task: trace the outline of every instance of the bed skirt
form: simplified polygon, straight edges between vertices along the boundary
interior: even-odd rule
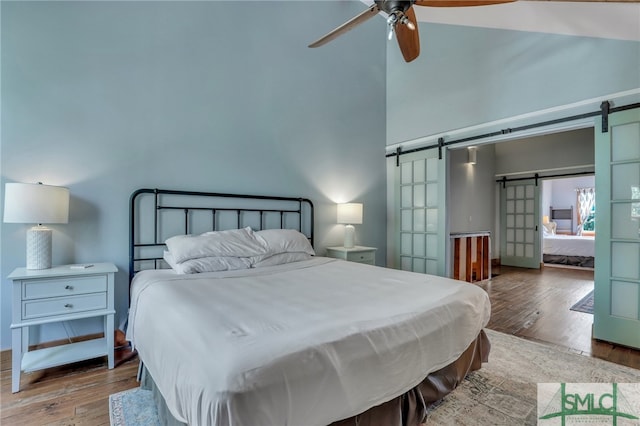
[[[484,331],[481,331],[477,337],[456,361],[441,369],[428,375],[420,384],[404,394],[355,416],[332,423],[330,426],[347,426],[351,425],[368,426],[417,426],[425,422],[427,406],[439,400],[456,388],[469,372],[480,369],[483,362],[487,362],[490,349],[490,343]],[[167,407],[150,374],[143,368],[141,382],[142,387],[153,391],[160,420],[160,424],[171,426],[184,425],[173,417]]]
[[[588,268],[594,268],[594,257],[586,256],[577,256],[557,255],[543,254],[543,263],[564,265],[581,267]]]

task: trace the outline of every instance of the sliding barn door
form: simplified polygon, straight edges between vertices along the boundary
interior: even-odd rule
[[[443,150],[443,159],[438,159],[438,150],[432,149],[400,156],[399,163],[395,173],[397,226],[396,233],[399,240],[397,244],[399,255],[398,263],[401,269],[411,271],[443,276],[446,276],[446,199],[445,195],[446,163],[446,150]]]
[[[602,131],[601,121],[596,122],[595,154],[596,176],[596,242],[594,320],[593,334],[595,338],[617,343],[631,347],[640,348],[640,108],[610,115],[606,133]]]
[[[540,269],[541,257],[540,241],[538,230],[540,203],[539,199],[540,187],[533,180],[529,181],[504,182],[501,192],[501,228],[500,261],[502,265]]]

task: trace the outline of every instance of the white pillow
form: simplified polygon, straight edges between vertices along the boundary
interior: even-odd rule
[[[543,236],[551,236],[556,234],[556,230],[557,224],[554,222],[550,222],[548,223],[544,223],[543,226]]]
[[[164,242],[171,253],[176,263],[180,263],[190,259],[196,259],[206,257],[249,257],[267,254],[267,250],[264,244],[256,238],[251,228],[247,227],[242,229],[208,232],[198,236],[188,235],[182,235],[171,237]]]
[[[187,260],[181,263],[176,262],[171,252],[165,250],[163,258],[171,267],[175,271],[179,274],[189,274],[207,272],[211,272],[231,270],[246,269],[250,268],[251,265],[249,259],[245,257],[206,257]]]
[[[268,229],[255,232],[255,237],[263,243],[267,248],[269,254],[288,253],[300,252],[301,253],[306,253],[310,255],[315,255],[315,252],[308,239],[305,235],[298,231],[293,229]]]
[[[270,266],[301,261],[311,259],[312,257],[310,254],[301,252],[292,252],[290,253],[280,253],[263,259],[252,264],[252,267],[257,268],[261,267]]]

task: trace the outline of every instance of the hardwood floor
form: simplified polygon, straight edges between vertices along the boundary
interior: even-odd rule
[[[545,267],[542,271],[504,267],[493,269],[499,275],[490,280],[478,284],[489,293],[492,303],[492,315],[488,328],[531,340],[547,343],[587,356],[592,356],[640,369],[640,351],[591,340],[592,315],[568,310],[593,288],[593,272]],[[100,359],[21,375],[21,392],[11,394],[11,359],[9,351],[3,351],[0,358],[0,425],[109,425],[108,396],[113,393],[136,387],[137,357],[111,370],[106,369],[104,360]]]
[[[97,359],[30,373],[23,373],[21,379],[21,389],[19,393],[11,394],[11,360],[10,351],[3,351],[0,358],[0,425],[27,425],[31,426],[52,425],[83,425],[90,426],[109,425],[108,395],[139,386],[136,380],[138,365],[137,356],[109,371],[106,367],[106,359]]]
[[[592,339],[591,334],[593,315],[569,310],[573,305],[593,289],[593,271],[552,267],[545,267],[541,270],[507,267],[499,267],[492,271],[500,275],[478,284],[489,293],[492,305],[492,313],[488,328],[527,339],[547,343],[566,348],[572,352],[603,359],[616,363],[640,369],[640,351],[617,345]]]

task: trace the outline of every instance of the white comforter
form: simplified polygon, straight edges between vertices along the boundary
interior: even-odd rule
[[[555,255],[574,256],[595,257],[595,237],[591,236],[561,235],[555,235],[551,236],[545,236],[543,239],[543,254]]]
[[[166,401],[171,412],[178,420],[194,425],[325,425],[357,414],[406,392],[420,382],[430,372],[437,370],[458,358],[489,320],[490,305],[487,293],[475,285],[434,276],[400,271],[326,258],[315,259],[265,268],[187,275],[178,275],[169,270],[145,271],[138,273],[133,282],[128,334]]]

